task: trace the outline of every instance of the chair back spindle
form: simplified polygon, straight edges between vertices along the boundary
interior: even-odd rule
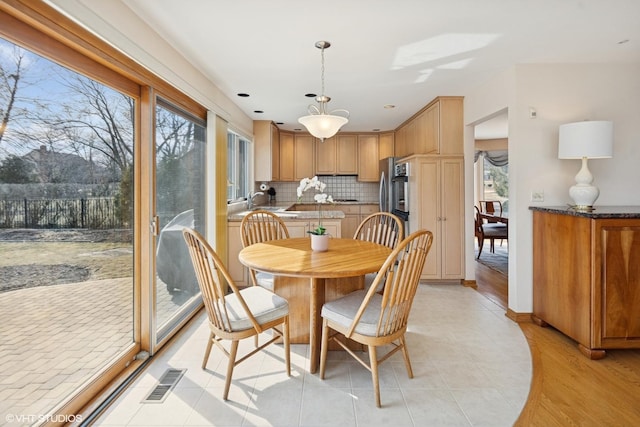
[[[241,230],[241,237],[243,248],[254,244],[272,240],[285,239],[290,237],[288,230],[284,222],[275,213],[264,210],[257,210],[248,214],[242,219],[240,228]],[[260,285],[270,290],[273,290],[273,276],[266,273],[262,273],[260,278],[255,270],[251,269],[249,270],[253,286]]]
[[[396,244],[403,239],[404,227],[402,220],[396,216],[387,212],[378,212],[370,215],[363,220],[359,225],[354,234],[354,239],[362,240],[377,243],[388,247],[392,249],[395,248]]]

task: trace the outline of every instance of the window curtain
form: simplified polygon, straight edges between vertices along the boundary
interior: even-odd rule
[[[494,151],[476,151],[474,158],[474,163],[477,162],[478,158],[482,155],[486,158],[488,162],[495,166],[504,166],[508,164],[508,150],[496,150]]]

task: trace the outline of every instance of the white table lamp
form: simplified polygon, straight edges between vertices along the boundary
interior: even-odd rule
[[[575,208],[589,210],[593,208],[594,203],[599,195],[599,189],[592,184],[594,178],[588,168],[587,162],[589,158],[593,159],[602,158],[611,158],[613,147],[613,123],[609,121],[585,121],[561,125],[559,129],[559,140],[558,159],[582,159],[582,166],[575,178],[576,184],[570,188],[570,195],[574,202]]]

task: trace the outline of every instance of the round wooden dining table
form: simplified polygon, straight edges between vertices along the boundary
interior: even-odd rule
[[[391,252],[388,247],[370,242],[346,238],[330,238],[329,249],[325,252],[312,251],[309,237],[267,241],[251,245],[241,250],[239,254],[239,261],[249,268],[274,274],[274,292],[288,300],[290,308],[291,343],[308,343],[310,347],[310,372],[315,373],[318,367],[321,332],[321,319],[320,312],[325,300],[332,300],[349,293],[364,286],[363,275],[378,271]]]

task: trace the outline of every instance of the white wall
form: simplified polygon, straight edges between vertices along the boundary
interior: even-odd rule
[[[235,103],[226,96],[194,66],[184,59],[179,52],[163,39],[158,37],[157,33],[136,15],[131,10],[122,0],[97,1],[93,0],[46,0],[49,4],[80,23],[154,73],[167,81],[228,122],[230,127],[247,137],[253,136],[253,121],[239,109]]]
[[[532,215],[529,209],[531,191],[544,191],[544,206],[565,205],[571,202],[568,191],[580,166],[580,160],[557,160],[558,128],[560,124],[584,120],[612,120],[614,124],[614,155],[612,159],[592,160],[589,165],[601,194],[595,205],[640,205],[640,168],[637,164],[640,157],[640,64],[533,64],[516,66],[465,96],[465,124],[470,125],[507,107],[509,114],[510,197],[509,264],[509,308],[517,313],[532,312]],[[466,188],[473,189],[473,131],[465,132]],[[467,238],[467,278],[473,277],[473,235]],[[467,193],[467,226],[472,227],[473,193]],[[537,111],[537,119],[529,119],[530,106]]]

